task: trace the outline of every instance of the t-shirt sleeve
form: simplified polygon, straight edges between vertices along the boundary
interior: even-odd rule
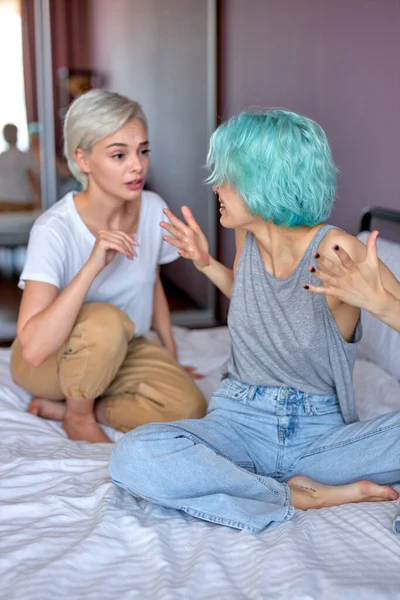
[[[64,250],[62,241],[58,234],[47,226],[35,225],[32,229],[30,235],[24,267],[18,283],[19,288],[24,289],[26,281],[31,280],[52,284],[59,289],[63,288],[64,272]]]
[[[162,239],[159,253],[158,262],[160,265],[169,263],[176,260],[181,257],[178,253],[178,249]],[[168,207],[164,200],[162,200],[162,211]],[[166,216],[162,212],[162,220],[169,222]],[[166,233],[162,228],[162,236]]]

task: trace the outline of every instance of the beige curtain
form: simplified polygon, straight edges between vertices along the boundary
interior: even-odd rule
[[[56,149],[61,153],[62,141],[62,118],[60,114],[61,98],[58,72],[60,68],[77,69],[90,68],[90,27],[89,0],[50,0],[51,39],[54,86],[55,128],[55,135]]]
[[[60,92],[58,76],[58,72],[61,67],[65,67],[69,69],[84,68],[90,68],[90,33],[89,0],[50,0],[51,42],[52,51],[55,137],[56,148],[59,152],[61,148],[61,138],[62,124],[59,112],[60,106]],[[27,116],[29,122],[38,121],[36,69],[34,17],[34,0],[6,0],[17,3],[21,2],[20,6],[22,23],[24,73]]]
[[[20,0],[21,21],[22,29],[23,57],[24,82],[27,117],[28,123],[38,121],[37,89],[36,86],[36,62],[35,43],[34,20],[34,0]]]

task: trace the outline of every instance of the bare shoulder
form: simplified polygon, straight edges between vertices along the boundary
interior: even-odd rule
[[[319,249],[320,254],[333,261],[340,262],[338,257],[334,250],[334,246],[339,246],[344,249],[349,256],[356,262],[364,260],[366,256],[367,250],[366,245],[355,237],[342,230],[333,228],[334,229],[329,230],[321,242]]]

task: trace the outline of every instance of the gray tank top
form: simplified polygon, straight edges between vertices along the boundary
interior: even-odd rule
[[[240,257],[231,294],[228,322],[232,345],[231,355],[227,365],[227,375],[248,384],[264,386],[288,386],[307,393],[337,395],[345,423],[350,423],[358,420],[353,390],[352,379],[357,343],[361,338],[361,323],[357,324],[352,343],[346,342],[339,331],[324,296],[312,293],[302,288],[305,283],[319,284],[318,280],[306,269],[315,262],[311,254],[317,250],[323,238],[333,226],[325,225],[318,230],[297,267],[291,275],[284,279],[277,279],[266,271],[254,235],[248,232]]]

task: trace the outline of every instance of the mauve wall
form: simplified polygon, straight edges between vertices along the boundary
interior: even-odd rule
[[[93,67],[106,75],[108,88],[141,101],[149,121],[152,150],[149,183],[151,188],[163,197],[173,212],[179,215],[182,204],[189,205],[200,225],[212,240],[215,230],[215,199],[204,182],[205,173],[203,166],[207,150],[209,134],[207,119],[208,78],[207,63],[207,28],[208,0],[90,0],[91,28]],[[210,308],[213,296],[212,287],[189,261],[182,259],[163,268],[171,280],[188,293],[201,307]]]
[[[221,116],[225,118],[241,110],[257,106],[289,108],[317,120],[325,129],[332,145],[335,160],[340,170],[338,197],[331,222],[354,234],[357,230],[360,215],[364,207],[376,205],[400,209],[400,0],[221,0]],[[233,235],[223,229],[221,243],[222,261],[232,265],[234,253]]]

